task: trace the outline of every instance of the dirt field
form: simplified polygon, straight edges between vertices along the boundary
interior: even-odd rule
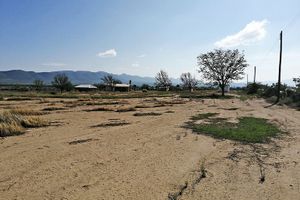
[[[299,199],[300,193],[300,112],[289,108],[276,106],[269,108],[263,108],[268,104],[259,99],[242,101],[238,99],[219,100],[215,99],[195,100],[174,98],[146,98],[119,100],[97,100],[53,99],[18,101],[1,101],[1,109],[7,109],[15,107],[38,110],[48,108],[41,117],[50,121],[52,125],[42,128],[30,129],[23,135],[8,137],[0,139],[0,199],[88,199],[92,200],[99,199],[204,199],[273,199]],[[203,135],[198,135],[183,127],[184,123],[194,114],[207,112],[217,112],[222,117],[234,119],[241,116],[252,116],[266,118],[280,126],[282,130],[288,132],[264,145],[258,144],[251,145],[227,140],[219,140]],[[201,170],[206,172],[206,177],[199,176]],[[143,113],[142,116],[134,116],[135,113]],[[151,115],[156,112],[162,115]]]

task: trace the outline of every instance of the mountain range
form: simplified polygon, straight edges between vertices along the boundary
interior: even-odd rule
[[[107,72],[101,71],[96,72],[84,71],[63,71],[43,72],[39,72],[19,70],[11,70],[7,71],[0,71],[0,84],[32,84],[34,80],[38,79],[44,81],[45,84],[51,84],[55,75],[60,74],[64,74],[69,77],[70,81],[74,84],[91,84],[100,83],[102,78],[107,75],[111,74],[114,78],[119,80],[124,83],[128,83],[131,79],[132,84],[139,85],[146,84],[153,85],[155,81],[155,77],[143,77],[134,75],[122,74],[112,74]],[[179,84],[181,80],[177,79],[171,79],[173,84]]]
[[[140,85],[145,84],[153,85],[155,81],[155,77],[145,77],[134,75],[124,74],[112,74],[107,72],[101,71],[96,72],[84,71],[63,71],[43,72],[39,72],[19,70],[10,70],[8,71],[0,71],[0,84],[32,84],[35,79],[43,80],[45,84],[51,84],[54,77],[58,74],[65,73],[63,74],[67,75],[73,84],[91,84],[100,83],[102,78],[107,75],[111,74],[115,78],[119,80],[124,83],[128,83],[130,79],[133,84],[140,86]],[[290,86],[295,86],[291,78],[287,80],[283,80],[282,82]],[[242,87],[246,86],[246,83],[232,83],[231,86],[234,87]],[[180,79],[171,78],[172,83],[175,85],[180,84]],[[270,85],[277,81],[264,81],[261,83]]]

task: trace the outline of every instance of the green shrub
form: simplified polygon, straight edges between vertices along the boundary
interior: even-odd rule
[[[247,94],[257,94],[260,88],[261,90],[263,87],[263,85],[258,83],[250,83],[252,84],[248,84],[247,89],[246,87]]]

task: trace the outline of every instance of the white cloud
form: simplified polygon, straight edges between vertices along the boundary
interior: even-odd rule
[[[260,21],[253,21],[247,24],[242,30],[235,34],[231,35],[228,36],[216,42],[215,41],[215,46],[220,47],[218,48],[223,48],[233,47],[241,45],[248,45],[256,42],[262,40],[265,36],[267,32],[266,29],[267,20],[264,20]]]
[[[99,52],[97,55],[97,56],[102,57],[116,57],[117,55],[117,53],[115,49],[110,49],[108,50],[107,50],[103,52]]]
[[[40,65],[51,67],[62,67],[67,65],[68,64],[60,63],[50,62],[52,63],[44,63]]]
[[[138,58],[142,58],[146,57],[146,54],[142,54],[138,56]]]

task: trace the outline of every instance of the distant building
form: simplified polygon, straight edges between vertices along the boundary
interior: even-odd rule
[[[111,85],[106,85],[106,91],[116,91],[125,92],[129,92],[130,90],[130,84],[115,84]]]
[[[93,85],[87,84],[83,84],[75,86],[75,89],[79,91],[92,91],[97,90],[97,87]]]
[[[161,91],[169,91],[170,90],[170,86],[160,86],[156,88],[158,89],[156,90]]]

